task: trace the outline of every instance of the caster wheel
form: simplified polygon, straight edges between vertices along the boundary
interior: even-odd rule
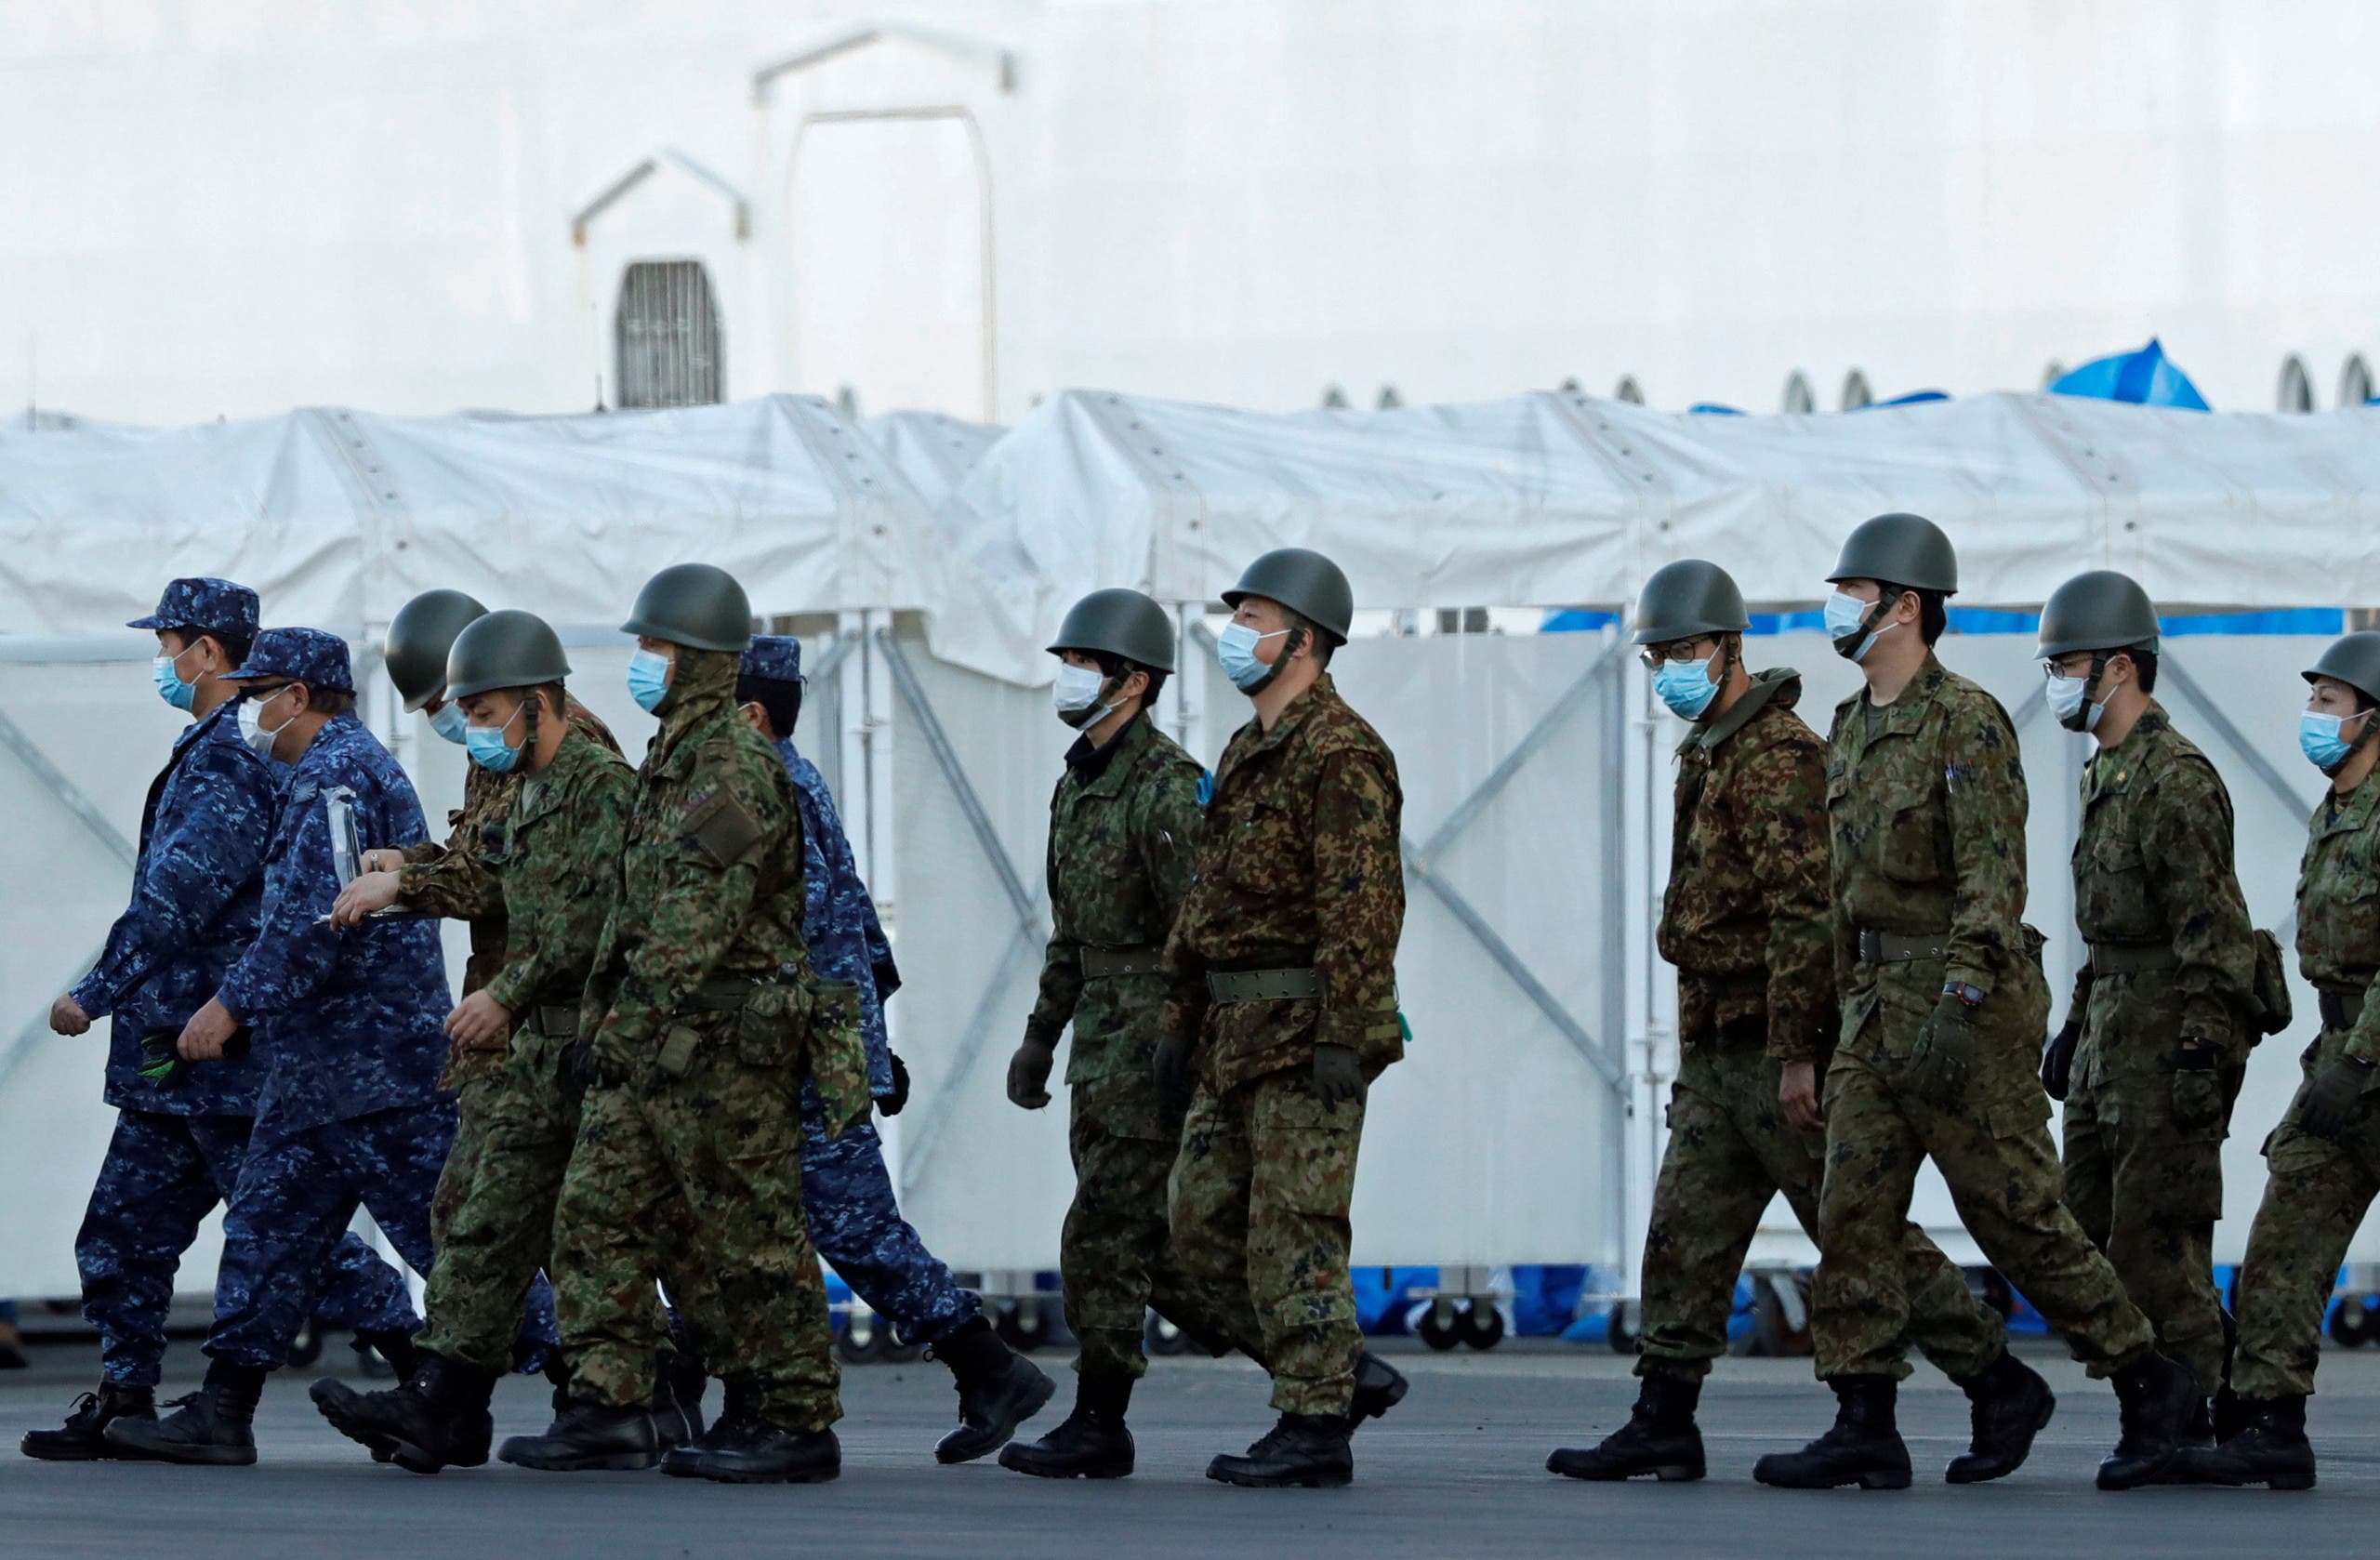
[[[996,1334],[1019,1353],[1030,1354],[1039,1349],[1048,1339],[1048,1328],[1038,1301],[1028,1299],[1021,1302],[1001,1301],[994,1328]]]
[[[2343,1347],[2351,1349],[2360,1348],[2372,1341],[2372,1315],[2365,1308],[2364,1296],[2349,1294],[2341,1297],[2339,1303],[2329,1318],[2328,1330],[2332,1338]]]
[[[843,1329],[837,1338],[837,1353],[843,1361],[855,1366],[877,1363],[881,1358],[890,1341],[890,1333],[879,1318],[870,1315],[854,1312],[848,1316]]]
[[[1506,1328],[1502,1315],[1491,1302],[1485,1299],[1473,1299],[1459,1315],[1458,1329],[1461,1341],[1474,1351],[1484,1351],[1494,1348],[1505,1336]]]
[[[1418,1334],[1427,1347],[1441,1352],[1452,1350],[1462,1341],[1457,1329],[1457,1317],[1450,1309],[1433,1304],[1423,1312],[1417,1329]]]
[[[1637,1352],[1640,1328],[1633,1302],[1624,1302],[1615,1306],[1606,1324],[1606,1338],[1607,1345],[1615,1354],[1633,1355]]]
[[[1176,1356],[1190,1352],[1191,1341],[1181,1330],[1160,1316],[1151,1312],[1144,1324],[1144,1350],[1153,1357]]]
[[[301,1329],[289,1346],[286,1355],[288,1366],[298,1368],[311,1367],[319,1361],[324,1348],[323,1335],[317,1324],[309,1319]]]

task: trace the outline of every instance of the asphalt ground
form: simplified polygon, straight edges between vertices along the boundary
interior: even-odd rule
[[[260,1463],[250,1470],[34,1462],[0,1450],[0,1555],[213,1556],[1764,1556],[2346,1554],[2369,1553],[2380,1517],[2380,1355],[2328,1351],[2310,1427],[2322,1462],[2313,1492],[2159,1488],[2110,1496],[2092,1487],[2095,1466],[2117,1434],[2113,1395],[2056,1354],[2030,1355],[2060,1394],[2060,1409],[2024,1470],[2000,1484],[1952,1489],[1937,1472],[1966,1442],[1964,1398],[1926,1368],[1902,1390],[1900,1418],[1920,1478],[1909,1492],[1773,1491],[1750,1481],[1754,1458],[1817,1434],[1832,1411],[1804,1359],[1724,1361],[1702,1398],[1712,1477],[1696,1485],[1583,1486],[1542,1472],[1550,1448],[1596,1439],[1624,1419],[1633,1392],[1624,1358],[1555,1345],[1506,1345],[1487,1355],[1395,1353],[1414,1385],[1404,1406],[1356,1436],[1356,1484],[1341,1491],[1242,1491],[1203,1477],[1210,1455],[1243,1446],[1270,1423],[1263,1376],[1240,1362],[1159,1360],[1133,1403],[1140,1472],[1114,1484],[1048,1484],[984,1463],[944,1469],[930,1449],[955,1412],[948,1375],[932,1362],[847,1369],[841,1480],[821,1487],[728,1487],[643,1474],[549,1474],[491,1465],[424,1478],[376,1464],[316,1417],[299,1371],[275,1377],[258,1421]],[[87,1346],[43,1344],[30,1370],[0,1379],[0,1422],[8,1432],[54,1423],[96,1372]],[[542,1384],[513,1377],[496,1399],[498,1435],[540,1429],[549,1416]],[[175,1345],[168,1391],[187,1390],[203,1363],[192,1345]],[[1071,1395],[1070,1376],[1027,1435],[1056,1423]]]

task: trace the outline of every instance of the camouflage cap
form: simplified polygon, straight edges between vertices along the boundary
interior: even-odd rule
[[[798,683],[802,682],[800,645],[797,637],[777,635],[756,635],[742,655],[739,667],[740,677],[759,680]]]
[[[225,579],[197,576],[174,579],[166,586],[152,615],[128,622],[130,628],[156,630],[192,630],[252,641],[258,635],[259,602],[255,590]]]
[[[350,693],[354,691],[350,654],[345,640],[325,631],[308,628],[278,628],[258,633],[243,667],[222,677],[225,681],[284,681],[301,682],[313,689]]]

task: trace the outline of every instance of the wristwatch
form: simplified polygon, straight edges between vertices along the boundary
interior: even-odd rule
[[[1969,1008],[1978,1007],[1988,994],[1980,988],[1964,983],[1947,982],[1943,988],[1943,994],[1955,996]]]

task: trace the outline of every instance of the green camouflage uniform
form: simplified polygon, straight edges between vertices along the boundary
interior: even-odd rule
[[[1802,689],[1797,671],[1765,671],[1726,714],[1695,729],[1679,747],[1670,881],[1658,932],[1660,954],[1679,969],[1681,1063],[1667,1111],[1670,1135],[1654,1194],[1643,1263],[1644,1316],[1637,1371],[1699,1380],[1726,1349],[1734,1287],[1762,1215],[1779,1190],[1805,1229],[1816,1238],[1824,1139],[1793,1130],[1778,1103],[1783,1065],[1813,1062],[1823,1075],[1836,1023],[1832,943],[1829,932],[1825,745],[1793,711]],[[1913,1342],[1954,1380],[1979,1376],[2005,1349],[2001,1320],[1972,1294],[1962,1272],[1910,1223],[1900,1248]]]
[[[2096,1376],[2127,1367],[2153,1349],[2153,1330],[2065,1206],[2037,1064],[2049,1005],[2037,933],[2023,925],[2027,798],[2016,733],[1996,699],[1930,655],[1893,706],[1872,712],[1864,690],[1838,707],[1831,734],[1827,786],[1837,983],[1844,1005],[1841,1038],[1825,1087],[1828,1136],[1813,1324],[1820,1377],[1906,1375],[1901,1340],[1910,1324],[1904,1226],[1919,1168],[1930,1155],[1947,1182],[1962,1221],[1991,1263],[2032,1302]],[[1954,1101],[1930,1097],[1919,1048],[1947,981],[1987,992],[1972,1021],[1979,1045],[1974,1071]],[[1861,958],[1863,933],[1885,934],[1882,962]]]
[[[1064,1077],[1071,1091],[1070,1152],[1078,1184],[1062,1233],[1061,1269],[1069,1324],[1080,1342],[1078,1370],[1137,1378],[1145,1372],[1142,1319],[1152,1304],[1194,1335],[1212,1332],[1190,1313],[1168,1252],[1167,1187],[1181,1133],[1157,1097],[1151,1070],[1166,990],[1158,958],[1187,885],[1204,826],[1197,762],[1144,716],[1132,721],[1104,750],[1078,741],[1052,796],[1048,869],[1053,928],[1026,1037],[1052,1048],[1069,1022],[1075,1033]]]
[[[507,928],[501,905],[479,891],[479,857],[486,841],[503,839],[506,822],[522,777],[520,772],[500,774],[469,763],[462,808],[449,813],[449,837],[443,844],[426,843],[403,849],[399,898],[411,908],[469,921],[469,948],[460,993],[467,998],[482,988],[506,960]],[[445,1249],[451,1223],[471,1184],[484,1151],[489,1121],[508,1070],[506,1050],[501,1046],[486,1050],[453,1049],[439,1088],[457,1093],[457,1130],[432,1198],[431,1216],[433,1249]],[[573,698],[565,697],[565,712],[575,730],[615,754],[619,744],[602,721]],[[447,907],[459,897],[446,889],[445,879],[459,876],[476,901],[493,906],[489,914],[469,916]]]
[[[2225,1346],[2221,1300],[2212,1279],[2212,1231],[2221,1210],[2221,1146],[2247,1060],[2246,1013],[2254,971],[2254,933],[2234,869],[2232,803],[2214,767],[2153,702],[2121,743],[2095,756],[2082,781],[2082,826],[2072,856],[2078,928],[2094,953],[2079,972],[2069,1019],[2082,1023],[2064,1116],[2064,1200],[2156,1328],[2162,1347],[2211,1390],[2223,1381]]]
[[[1355,1051],[1368,1079],[1403,1055],[1393,965],[1405,911],[1399,830],[1402,799],[1392,753],[1324,677],[1286,709],[1271,733],[1253,719],[1232,738],[1220,764],[1197,869],[1167,947],[1166,1032],[1196,1035],[1197,1079],[1170,1189],[1174,1261],[1201,1314],[1234,1318],[1231,1332],[1261,1336],[1278,1411],[1318,1416],[1346,1413],[1362,1349],[1348,1267],[1351,1202],[1364,1109],[1361,1097],[1326,1107],[1312,1090],[1311,1071],[1317,1044]],[[1210,1002],[1208,972],[1311,968],[1317,998]]]
[[[2269,1177],[2252,1229],[2237,1290],[2240,1336],[2231,1385],[2241,1398],[2266,1400],[2311,1395],[2324,1313],[2347,1247],[2380,1187],[2380,1100],[2367,1090],[2364,1118],[2334,1142],[2305,1132],[2296,1126],[2303,1091],[2264,1145]],[[2323,1027],[2302,1059],[2307,1075],[2341,1054],[2380,1064],[2380,1004],[2366,1001],[2380,958],[2380,780],[2368,778],[2345,796],[2329,795],[2315,812],[2296,900],[2300,972],[2323,996]]]
[[[660,728],[642,763],[623,849],[621,890],[602,932],[580,1017],[596,1068],[556,1210],[554,1289],[575,1399],[626,1408],[650,1402],[659,1334],[650,1288],[665,1268],[698,1274],[701,1292],[676,1294],[714,1374],[756,1395],[760,1417],[782,1430],[822,1430],[841,1414],[823,1279],[801,1204],[800,1099],[819,1029],[803,940],[803,843],[797,801],[782,760],[734,710],[735,655],[681,647]],[[847,1123],[849,1104],[829,1104],[830,1120]]]

